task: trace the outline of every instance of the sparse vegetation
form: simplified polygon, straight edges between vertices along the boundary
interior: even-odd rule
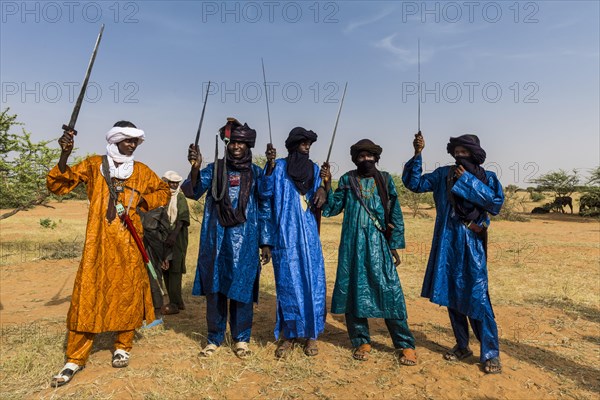
[[[199,242],[198,222],[192,222],[184,287],[185,311],[175,316],[167,316],[162,326],[137,333],[130,367],[116,370],[109,365],[113,339],[111,333],[98,335],[87,368],[68,385],[58,389],[49,389],[49,379],[64,363],[65,320],[82,244],[81,233],[85,225],[86,203],[68,201],[51,210],[38,208],[4,221],[0,235],[3,261],[0,267],[2,281],[1,318],[0,397],[10,399],[32,398],[151,399],[321,398],[326,399],[371,398],[449,398],[448,387],[459,379],[461,398],[483,398],[490,395],[510,398],[535,397],[540,398],[595,399],[600,388],[597,366],[598,342],[594,335],[600,324],[599,294],[596,289],[599,273],[597,266],[589,262],[600,257],[597,241],[598,225],[590,219],[551,220],[533,219],[527,224],[496,220],[492,225],[488,247],[490,293],[500,330],[503,373],[493,377],[493,391],[488,385],[491,381],[477,367],[478,344],[473,338],[475,356],[466,363],[447,363],[441,356],[453,344],[452,333],[445,308],[435,306],[419,296],[433,232],[433,220],[423,218],[406,218],[406,249],[401,251],[402,262],[399,271],[408,307],[410,325],[416,338],[420,364],[414,369],[399,366],[385,323],[379,319],[369,320],[374,348],[371,359],[364,363],[352,360],[343,315],[328,315],[326,329],[321,338],[319,357],[306,358],[299,344],[287,361],[273,358],[275,347],[273,334],[276,300],[272,265],[264,266],[261,273],[259,301],[255,309],[251,348],[254,354],[246,360],[237,359],[230,348],[231,337],[211,359],[197,358],[200,346],[206,343],[205,298],[190,296]],[[323,220],[321,239],[328,251],[326,270],[329,297],[332,293],[336,269],[341,217]],[[62,222],[53,230],[43,229],[38,223],[42,217]],[[432,216],[436,212],[424,206],[421,211]],[[519,193],[527,206],[528,193]],[[77,219],[80,229],[68,224]],[[80,211],[80,217],[73,216],[73,209]],[[30,227],[22,230],[24,220]]]
[[[40,219],[40,226],[46,229],[55,229],[57,225],[57,223],[49,218],[43,218],[45,219]]]

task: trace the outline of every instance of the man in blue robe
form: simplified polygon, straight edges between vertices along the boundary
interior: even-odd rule
[[[253,316],[253,302],[257,301],[260,269],[259,246],[263,263],[270,260],[270,203],[260,198],[258,190],[262,171],[257,165],[252,164],[251,148],[255,145],[256,132],[246,124],[242,125],[233,118],[228,118],[227,124],[220,130],[220,134],[227,147],[224,158],[200,170],[202,159],[197,146],[191,145],[187,156],[192,164],[190,176],[181,186],[186,196],[197,200],[207,191],[201,232],[198,262],[192,295],[206,295],[207,311],[208,343],[198,355],[207,357],[212,355],[223,342],[226,328],[228,307],[231,333],[234,344],[234,353],[241,358],[248,356]]]
[[[340,179],[335,194],[331,189],[331,176],[327,163],[322,166],[321,173],[328,195],[327,203],[323,206],[323,216],[330,217],[344,212],[337,270],[331,312],[335,314],[345,314],[347,328],[353,347],[353,358],[364,362],[368,359],[371,349],[368,318],[384,318],[394,346],[399,354],[399,360],[402,365],[416,365],[415,340],[408,326],[405,300],[396,268],[402,262],[397,250],[405,247],[403,218],[394,182],[389,173],[377,169],[376,165],[382,152],[382,148],[368,139],[364,139],[351,146],[350,153],[357,168],[343,175]]]
[[[320,187],[319,167],[308,158],[311,145],[318,139],[316,133],[297,126],[291,131],[285,143],[288,153],[288,158],[275,160],[275,149],[267,149],[268,163],[263,181],[262,194],[271,198],[273,225],[273,247],[272,251],[277,297],[277,307],[275,337],[283,336],[275,352],[275,357],[282,358],[289,354],[296,340],[304,339],[304,353],[308,356],[318,355],[317,338],[324,329],[326,314],[326,284],[324,262],[315,213],[315,208],[320,208],[326,200],[325,189]]]
[[[456,165],[437,168],[431,173],[423,174],[421,153],[424,147],[424,139],[420,132],[415,135],[413,143],[416,155],[405,164],[402,178],[406,188],[418,193],[433,191],[437,213],[430,256],[426,271],[421,295],[436,304],[448,307],[449,316],[457,344],[444,355],[445,359],[453,361],[469,357],[473,354],[469,347],[468,319],[481,346],[480,359],[486,373],[500,373],[501,369],[499,354],[498,333],[488,291],[487,262],[487,229],[490,223],[489,214],[495,215],[499,213],[504,200],[502,186],[494,172],[484,170],[481,166],[485,161],[486,153],[480,146],[479,138],[474,135],[464,135],[450,140],[446,151],[456,159]]]

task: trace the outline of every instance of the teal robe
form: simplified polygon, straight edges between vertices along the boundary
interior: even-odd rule
[[[332,313],[339,314],[350,313],[360,318],[406,319],[406,308],[403,292],[390,249],[401,249],[405,247],[403,218],[394,181],[387,172],[382,172],[388,188],[391,211],[390,221],[394,226],[389,243],[361,204],[350,185],[350,175],[347,173],[340,178],[338,187],[335,192],[329,191],[327,202],[323,208],[323,216],[328,217],[334,216],[344,211],[336,278],[332,302]],[[373,178],[360,178],[361,193],[365,204],[371,211],[372,217],[377,219],[380,227],[384,227],[384,209]]]

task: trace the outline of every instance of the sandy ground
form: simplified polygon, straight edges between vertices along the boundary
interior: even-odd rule
[[[71,243],[83,240],[87,207],[85,202],[65,202],[19,214],[1,223],[0,306],[1,345],[0,394],[2,398],[112,398],[117,399],[200,398],[399,398],[546,399],[551,398],[598,399],[600,390],[600,367],[599,246],[600,232],[598,222],[568,215],[539,216],[526,223],[497,222],[494,229],[495,261],[490,267],[491,295],[500,331],[503,373],[499,375],[484,375],[478,363],[478,344],[473,337],[474,357],[458,363],[443,361],[442,355],[453,342],[446,309],[418,296],[426,257],[418,256],[431,238],[432,219],[406,219],[408,249],[403,253],[404,262],[399,271],[406,295],[410,325],[416,338],[419,362],[416,367],[399,367],[383,321],[373,320],[371,324],[374,352],[369,362],[352,361],[343,316],[329,314],[318,357],[307,359],[298,348],[289,361],[279,361],[272,356],[275,346],[272,332],[275,318],[275,300],[272,269],[267,265],[262,273],[260,301],[256,307],[252,346],[254,353],[248,360],[238,360],[225,345],[209,360],[196,357],[206,331],[204,299],[190,296],[198,244],[191,245],[184,288],[187,308],[180,314],[166,317],[163,326],[138,333],[129,368],[118,370],[110,366],[111,335],[100,335],[86,369],[76,376],[72,383],[60,389],[49,388],[49,379],[63,363],[65,319],[79,258],[48,260],[49,249],[34,238],[43,236],[45,241]],[[339,237],[339,219],[324,223],[324,246],[327,263],[329,304],[335,276],[335,245]],[[44,218],[60,221],[55,229],[42,228],[38,221]],[[196,223],[191,232],[192,241],[198,236]],[[411,227],[417,234],[408,236]]]

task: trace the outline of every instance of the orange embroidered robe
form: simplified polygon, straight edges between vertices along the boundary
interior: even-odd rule
[[[92,156],[78,164],[68,168],[63,175],[57,165],[47,175],[47,187],[53,193],[60,195],[67,194],[82,182],[86,185],[88,198],[90,202],[88,216],[84,249],[74,285],[71,303],[67,318],[68,330],[96,333],[108,331],[121,331],[132,330],[142,325],[142,320],[151,321],[155,319],[148,275],[140,252],[135,243],[131,234],[121,222],[118,216],[109,224],[106,215],[109,199],[109,190],[101,171],[102,156]],[[125,191],[118,194],[119,200],[126,209],[133,195],[129,215],[141,237],[143,233],[140,218],[135,208],[143,197],[149,209],[167,205],[171,197],[169,187],[148,167],[143,163],[135,162],[133,174],[125,181]]]

